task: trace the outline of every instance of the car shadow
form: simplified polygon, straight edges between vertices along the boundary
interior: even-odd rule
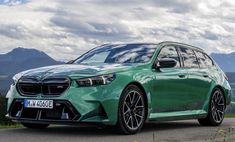
[[[12,129],[7,130],[15,133],[19,133],[26,134],[24,133],[31,134],[38,134],[57,135],[65,135],[70,136],[68,135],[85,136],[106,136],[110,135],[115,136],[120,136],[120,135],[114,127],[104,126],[67,126],[53,125],[45,129],[30,129],[26,128]],[[151,122],[145,123],[140,133],[144,134],[145,133],[160,131],[164,131],[176,129],[180,129],[193,128],[197,129],[200,125],[198,124],[196,120],[194,121],[188,121],[190,122],[184,121],[186,122],[181,121],[163,122]]]
[[[158,122],[151,122],[145,123],[144,127],[142,128],[142,132],[155,131],[164,131],[176,129],[182,129],[191,128],[195,128],[200,127],[200,125],[196,120],[194,121],[174,121]]]

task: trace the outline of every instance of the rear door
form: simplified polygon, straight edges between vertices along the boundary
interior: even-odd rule
[[[182,46],[178,48],[183,59],[183,65],[185,70],[187,70],[188,74],[186,82],[187,82],[187,85],[184,92],[185,98],[184,97],[186,104],[187,102],[186,109],[189,110],[200,110],[204,104],[206,95],[206,93],[210,87],[210,83],[209,72],[208,74],[207,70],[202,70],[199,65],[199,61],[195,53],[195,50]]]
[[[200,73],[200,79],[201,77],[200,84],[197,85],[198,90],[201,91],[198,93],[202,94],[201,98],[202,99],[200,100],[205,102],[207,100],[211,87],[212,80],[213,76],[213,72],[215,72],[217,71],[216,67],[215,67],[213,62],[208,55],[200,51],[195,51],[199,64],[200,68],[198,72]]]

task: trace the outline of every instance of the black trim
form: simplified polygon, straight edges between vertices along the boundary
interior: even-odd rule
[[[40,124],[51,124],[66,125],[72,125],[87,126],[103,126],[102,122],[88,122],[72,121],[50,121],[42,120],[44,121],[40,120],[41,121],[35,120],[27,120],[19,119],[15,119],[11,117],[8,118],[11,119],[13,122],[24,123]]]
[[[69,77],[65,76],[52,76],[41,79],[36,78],[38,77],[30,76],[22,76],[18,81],[16,85],[17,92],[22,96],[28,96],[30,97],[39,96],[39,95],[47,97],[47,96],[51,97],[55,97],[59,96],[64,93],[64,92],[70,88],[72,80]],[[60,84],[64,86],[61,87],[67,87],[65,88],[59,92],[52,92],[50,93],[51,89],[49,92],[48,87],[51,86],[56,85],[60,86]],[[31,86],[33,90],[32,92],[28,92],[22,91],[22,87],[21,84],[24,86]],[[65,80],[63,81],[65,82],[61,82],[60,78],[61,79]],[[24,79],[26,80],[21,82],[21,80],[24,80]],[[50,80],[51,78],[51,82]],[[59,87],[58,89],[60,89]],[[30,81],[31,80],[33,81]]]
[[[15,99],[10,107],[9,112],[9,118],[13,120],[20,121],[39,121],[58,122],[62,121],[65,122],[71,122],[78,121],[81,116],[80,114],[73,106],[70,102],[63,100],[53,100],[54,106],[54,108],[52,109],[48,109],[30,108],[24,108],[24,99]],[[68,115],[69,116],[65,119],[61,118],[63,117],[62,114],[66,112]]]

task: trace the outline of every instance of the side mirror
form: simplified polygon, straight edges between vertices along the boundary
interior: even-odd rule
[[[71,61],[66,62],[66,64],[71,64],[75,61],[73,60],[69,60]]]
[[[177,62],[177,61],[171,58],[165,58],[158,60],[155,66],[156,69],[163,68],[172,68],[176,66]]]

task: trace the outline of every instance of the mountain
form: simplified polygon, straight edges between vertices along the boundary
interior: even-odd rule
[[[39,51],[35,49],[28,49],[20,47],[14,49],[10,52],[5,54],[0,55],[0,61],[16,61],[21,62],[26,60],[30,58],[35,58],[33,57],[42,58],[48,57],[51,58],[48,55],[41,51]],[[28,56],[25,56],[26,55]],[[15,60],[16,59],[18,60]]]
[[[2,92],[8,89],[10,85],[12,80],[12,76],[17,73],[22,71],[34,68],[52,65],[63,64],[63,62],[60,62],[56,61],[45,53],[41,51],[34,49],[28,49],[19,47],[14,49],[8,53],[4,54],[0,54],[0,76],[5,76],[1,78],[0,79],[0,92]]]
[[[39,67],[50,65],[61,64],[61,62],[56,61],[43,52],[35,49],[27,49],[19,47],[14,49],[10,52],[5,54],[0,54],[0,73],[4,74],[5,75],[11,75],[25,70],[34,68]]]
[[[224,72],[235,72],[235,64],[234,66],[235,60],[235,52],[233,52],[228,54],[216,53],[212,53],[211,56],[221,68]]]

